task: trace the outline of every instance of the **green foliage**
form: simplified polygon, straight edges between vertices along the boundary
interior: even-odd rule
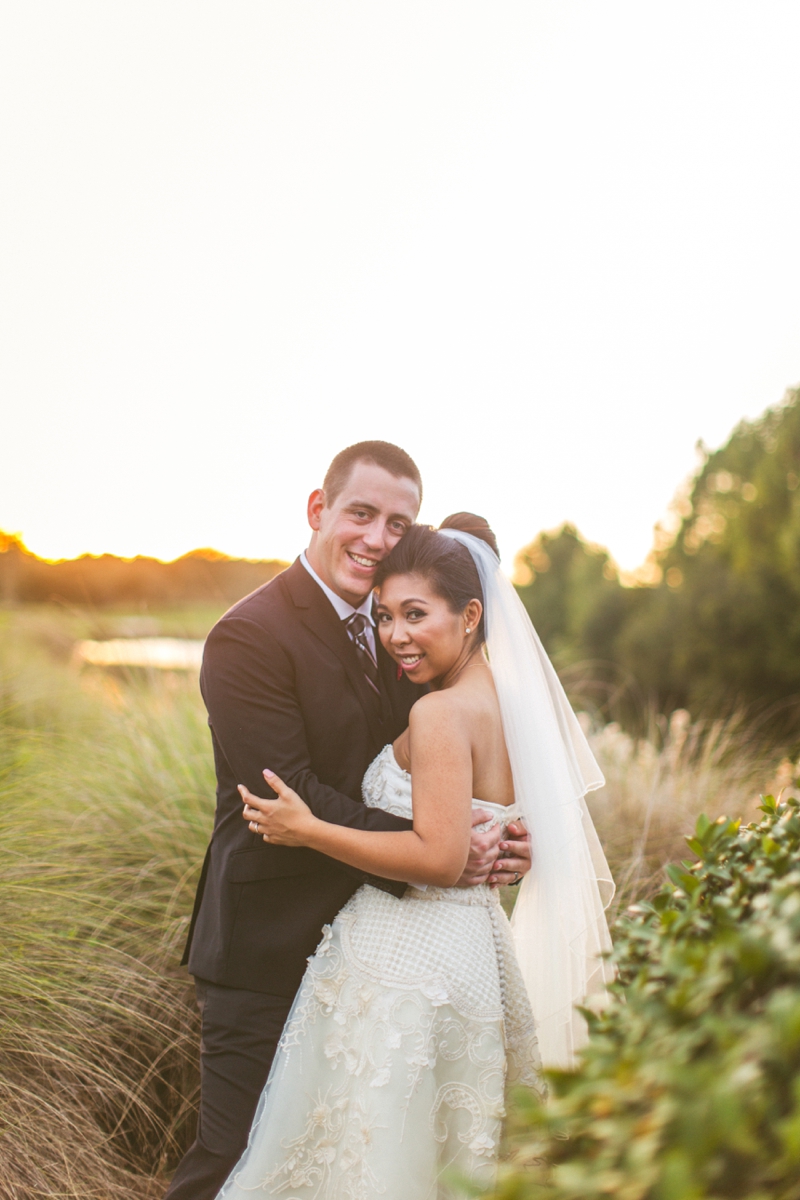
[[[519,552],[516,562],[518,576],[530,582],[520,584],[518,591],[541,638],[551,654],[561,663],[570,663],[578,657],[605,655],[626,615],[628,596],[619,585],[618,574],[606,550],[584,543],[574,526],[566,524],[554,533],[541,533],[531,545]]]
[[[625,587],[606,552],[583,541],[572,525],[539,537],[518,556],[519,592],[545,645],[574,687],[576,673],[583,676],[582,695],[593,696],[600,712],[643,734],[648,713],[687,708],[695,717],[727,715],[744,706],[753,718],[760,713],[772,735],[796,741],[800,724],[800,389],[788,393],[783,403],[752,422],[741,422],[722,449],[706,455],[688,494],[675,501],[676,529],[670,534],[660,529],[647,580]]]
[[[800,804],[792,799],[781,805],[767,796],[762,819],[741,829],[738,822],[700,818],[688,845],[699,858],[669,868],[670,883],[648,904],[633,905],[615,929],[615,957],[620,975],[610,1004],[601,1016],[591,1018],[592,1038],[576,1071],[550,1074],[553,1101],[543,1108],[529,1097],[520,1097],[513,1119],[510,1155],[494,1200],[589,1200],[610,1195],[625,1200],[797,1200],[800,1195]]]
[[[774,704],[800,692],[800,420],[800,389],[789,393],[784,403],[753,422],[741,422],[725,446],[707,457],[695,479],[689,499],[680,506],[683,519],[673,544],[661,554],[666,590],[672,592],[671,601],[654,612],[655,628],[674,642],[663,685],[698,708],[732,691],[749,701]]]

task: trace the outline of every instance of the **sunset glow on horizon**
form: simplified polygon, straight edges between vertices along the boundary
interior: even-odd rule
[[[696,442],[719,447],[740,419],[755,417],[800,381],[800,225],[795,217],[800,171],[800,98],[795,83],[800,7],[787,1],[587,5],[583,0],[510,0],[509,4],[416,2],[405,5],[272,3],[107,5],[45,1],[6,12],[0,23],[2,299],[0,528],[51,561],[89,553],[173,560],[203,546],[236,558],[292,560],[307,542],[306,501],[338,449],[367,437],[397,442],[419,463],[426,489],[420,519],[437,524],[455,509],[479,511],[497,531],[505,564],[540,531],[570,521],[630,572],[644,561],[674,493],[697,464]]]

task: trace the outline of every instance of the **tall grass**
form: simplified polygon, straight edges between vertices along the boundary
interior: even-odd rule
[[[196,1086],[196,1028],[186,976],[176,968],[197,871],[212,819],[213,777],[196,681],[152,680],[141,686],[100,677],[82,680],[20,636],[8,615],[0,634],[0,1131],[0,1194],[8,1198],[150,1196],[164,1188],[157,1180],[185,1144]]]
[[[78,672],[69,663],[67,622],[51,613],[0,612],[0,1194],[4,1200],[146,1198],[161,1195],[170,1168],[192,1135],[196,1084],[197,1029],[190,983],[178,964],[199,867],[212,821],[214,778],[205,715],[194,678],[135,678]],[[589,800],[619,885],[619,903],[626,903],[660,883],[662,865],[682,852],[682,838],[699,811],[745,813],[774,770],[735,721],[705,727],[678,716],[653,739],[635,742],[613,725],[590,735],[609,784]]]
[[[712,819],[724,814],[732,818],[754,819],[760,793],[789,787],[796,773],[791,764],[765,742],[762,730],[756,739],[740,714],[718,720],[693,722],[687,712],[678,709],[667,723],[662,717],[652,720],[650,737],[635,740],[614,723],[589,733],[590,743],[604,773],[607,786],[587,798],[617,885],[615,910],[657,890],[663,882],[664,865],[686,856],[685,838],[701,811]]]

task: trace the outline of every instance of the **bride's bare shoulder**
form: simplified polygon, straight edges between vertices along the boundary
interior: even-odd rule
[[[462,691],[454,687],[428,693],[418,699],[412,707],[409,718],[409,727],[432,723],[462,724],[469,721],[480,708],[477,698],[471,695],[469,691]]]
[[[451,700],[449,696],[449,691],[431,691],[418,698],[411,708],[409,716],[409,724],[423,722],[433,717],[451,710]]]
[[[460,762],[464,754],[468,755],[471,742],[470,722],[458,700],[451,695],[452,688],[427,694],[416,701],[409,714],[408,737],[407,749],[412,771],[423,762],[436,763],[440,768],[446,763],[452,764],[453,755]]]

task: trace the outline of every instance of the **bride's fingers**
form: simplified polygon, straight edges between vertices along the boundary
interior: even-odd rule
[[[249,808],[256,817],[260,815],[267,817],[273,813],[279,805],[280,801],[273,799],[267,799],[256,796],[249,791],[245,785],[236,785],[244,803],[245,811]]]
[[[268,824],[268,820],[260,813],[255,810],[246,808],[244,815],[248,822],[248,826],[251,832],[261,835],[264,841],[270,843],[270,835],[264,830],[264,825]]]
[[[272,788],[281,799],[286,800],[290,800],[295,794],[293,790],[278,776],[268,769],[264,769],[262,773],[270,788]]]
[[[282,810],[283,815],[288,818],[290,813],[298,814],[302,810],[307,810],[308,806],[299,794],[267,768],[263,772],[266,782],[276,791],[279,800],[288,807]]]
[[[259,811],[263,810],[261,806],[273,805],[275,801],[262,798],[257,796],[250,792],[246,785],[237,785],[237,789],[246,807],[249,807]]]

